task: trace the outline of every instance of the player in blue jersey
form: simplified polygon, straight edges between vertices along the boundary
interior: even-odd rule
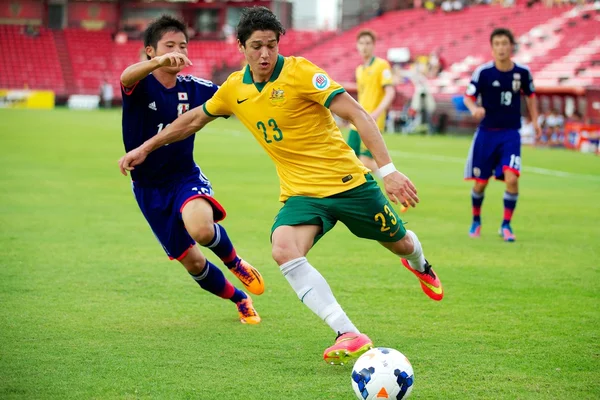
[[[499,232],[505,241],[510,242],[516,241],[510,224],[518,197],[518,182],[521,166],[521,143],[519,131],[521,124],[521,94],[525,94],[527,106],[537,134],[539,134],[537,104],[531,72],[527,67],[516,63],[511,60],[515,42],[513,35],[508,29],[498,28],[492,32],[490,39],[492,49],[493,61],[482,65],[476,69],[463,101],[473,116],[480,121],[471,146],[465,169],[465,179],[476,180],[472,192],[472,202],[473,220],[469,235],[473,237],[480,237],[481,221],[480,213],[486,187],[491,176],[504,181],[506,185],[504,196],[504,216]],[[476,103],[481,96],[481,107]]]
[[[180,261],[195,281],[205,290],[235,303],[242,323],[256,324],[260,322],[260,318],[253,306],[251,298],[244,292],[234,287],[225,277],[219,268],[206,259],[196,243],[211,249],[252,294],[263,294],[264,284],[260,273],[247,262],[239,258],[224,228],[216,222],[225,218],[226,212],[213,196],[213,190],[209,181],[193,160],[194,134],[185,140],[163,147],[155,152],[141,165],[131,172],[134,195],[142,212],[155,235],[170,258]],[[144,34],[144,44],[148,60],[132,65],[125,69],[121,76],[123,104],[123,141],[127,151],[134,149],[159,132],[185,112],[201,105],[212,97],[218,87],[211,82],[191,76],[179,76],[179,72],[191,63],[187,56],[187,37],[185,25],[177,19],[167,16],[163,16],[148,26]]]

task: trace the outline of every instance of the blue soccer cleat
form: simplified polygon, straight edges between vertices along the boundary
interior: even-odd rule
[[[481,222],[475,221],[473,221],[469,232],[469,236],[473,238],[479,238],[480,236],[481,226]]]
[[[516,238],[509,224],[503,224],[500,229],[499,232],[500,236],[502,237],[505,242],[513,242],[517,239]]]

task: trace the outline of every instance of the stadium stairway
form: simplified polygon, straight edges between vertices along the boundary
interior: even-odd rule
[[[71,63],[65,36],[63,31],[54,31],[54,39],[56,47],[57,54],[59,62],[62,72],[66,91],[70,93],[76,92],[75,82],[73,70]]]

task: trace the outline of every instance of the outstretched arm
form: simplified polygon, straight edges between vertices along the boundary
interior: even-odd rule
[[[345,119],[351,121],[356,128],[362,140],[373,156],[376,162],[379,167],[379,171],[383,179],[386,191],[391,201],[395,203],[399,202],[405,206],[409,204],[414,207],[419,201],[415,187],[409,179],[403,174],[397,171],[392,161],[382,136],[373,118],[347,93],[342,93],[334,97],[329,107],[332,112]]]
[[[158,57],[131,65],[124,70],[120,78],[122,84],[125,88],[129,88],[133,86],[153,71],[164,66],[188,66],[192,65],[191,61],[183,54],[175,52],[171,52]]]
[[[216,118],[207,115],[204,111],[202,105],[185,113],[170,124],[156,135],[146,141],[140,146],[124,155],[119,161],[119,167],[123,175],[127,175],[127,171],[133,170],[135,166],[141,164],[151,152],[167,144],[183,140],[200,130],[209,122]]]

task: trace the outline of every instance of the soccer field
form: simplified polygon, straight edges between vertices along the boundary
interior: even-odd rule
[[[169,261],[136,206],[128,179],[119,174],[116,160],[123,154],[119,111],[76,112],[60,109],[52,111],[0,110],[0,399],[305,399],[354,399],[350,382],[351,366],[326,366],[321,353],[336,338],[329,328],[299,301],[271,258],[269,233],[278,208],[278,181],[273,164],[239,121],[217,120],[196,136],[196,160],[213,183],[215,195],[229,213],[224,223],[239,253],[262,271],[267,291],[253,300],[264,321],[258,327],[239,324],[236,307],[201,290],[178,262]],[[442,303],[433,302],[422,293],[418,282],[393,255],[375,243],[355,238],[341,223],[312,249],[308,259],[326,277],[352,321],[379,346],[394,347],[411,359],[415,372],[413,399],[600,399],[600,157],[559,150],[525,148],[519,201],[513,223],[518,242],[506,244],[496,235],[502,216],[502,184],[491,183],[482,210],[482,238],[469,239],[471,184],[463,181],[463,160],[469,148],[468,138],[385,136],[396,165],[416,183],[422,203],[402,216],[419,235],[427,257],[443,281],[446,294]],[[220,261],[207,250],[206,254],[220,267]],[[240,283],[229,272],[225,273],[235,285]]]

